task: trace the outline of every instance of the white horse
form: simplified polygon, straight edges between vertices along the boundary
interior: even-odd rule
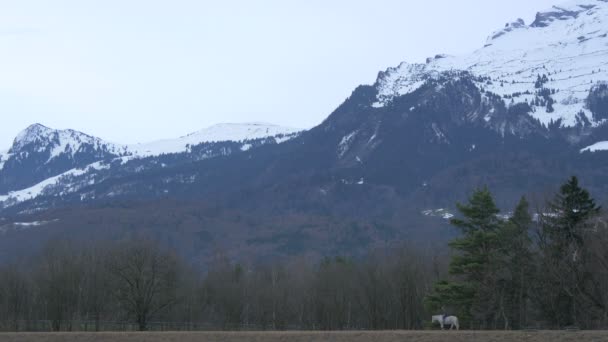
[[[444,325],[450,325],[449,331],[450,330],[452,330],[455,326],[456,330],[459,330],[459,322],[457,317],[455,316],[449,316],[439,315],[435,315],[433,316],[432,317],[432,323],[438,322],[440,325],[442,330],[444,330]]]

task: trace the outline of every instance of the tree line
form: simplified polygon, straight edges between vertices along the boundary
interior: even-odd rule
[[[65,331],[86,329],[95,330],[116,329],[116,323],[126,323],[138,330],[147,330],[156,322],[176,322],[186,329],[260,329],[273,330],[296,329],[330,330],[353,329],[428,329],[431,314],[446,313],[459,315],[462,327],[473,329],[521,329],[530,327],[553,328],[576,326],[583,328],[603,328],[608,321],[608,231],[594,200],[574,177],[561,187],[553,198],[533,215],[527,199],[522,198],[511,214],[501,215],[488,189],[475,190],[466,203],[457,205],[460,214],[450,222],[462,232],[446,247],[422,248],[405,244],[371,251],[363,258],[330,257],[314,262],[301,256],[255,264],[239,264],[218,253],[204,271],[192,266],[158,243],[144,238],[120,242],[99,242],[87,244],[65,241],[51,241],[40,255],[30,260],[0,266],[0,330],[44,330]]]
[[[462,233],[460,237],[451,241],[450,247],[456,252],[449,264],[449,273],[444,280],[437,282],[426,300],[431,308],[447,310],[459,315],[468,327],[474,329],[519,329],[533,327],[556,328],[570,327],[585,328],[605,328],[608,324],[608,229],[601,215],[601,209],[587,191],[580,186],[577,178],[573,177],[560,187],[559,191],[536,215],[531,215],[528,200],[522,198],[508,219],[501,216],[490,192],[486,188],[474,192],[467,203],[457,205],[462,217],[451,221]]]
[[[72,242],[56,241],[49,244],[41,255],[28,262],[0,266],[0,331],[50,330],[55,331],[73,331],[86,329],[94,331],[125,328],[121,323],[128,323],[127,329],[148,330],[157,322],[177,322],[181,329],[235,330],[240,329],[271,330],[298,329],[317,330],[360,329],[419,329],[425,325],[424,296],[438,278],[430,273],[431,268],[437,275],[445,272],[445,266],[406,247],[378,251],[361,260],[338,257],[326,258],[319,262],[312,262],[304,258],[294,258],[280,262],[246,266],[234,262],[219,254],[205,272],[201,272],[179,258],[176,253],[153,241],[143,239],[119,243],[100,243],[83,246]]]

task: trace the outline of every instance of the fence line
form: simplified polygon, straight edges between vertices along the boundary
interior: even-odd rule
[[[305,328],[298,326],[288,326],[281,329],[276,329],[270,325],[266,326],[251,324],[227,324],[221,325],[209,323],[181,322],[162,322],[156,321],[147,323],[147,331],[216,331],[220,330],[231,331],[254,331],[277,330],[314,330],[309,327]],[[138,331],[138,325],[133,322],[111,321],[77,320],[61,321],[60,331],[89,332],[102,331]],[[0,332],[22,331],[23,332],[47,332],[54,331],[52,320],[19,320],[15,329],[15,321],[0,321]]]

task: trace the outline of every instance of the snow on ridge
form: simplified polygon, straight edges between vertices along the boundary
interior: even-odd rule
[[[581,153],[585,152],[589,152],[604,151],[608,150],[608,141],[600,141],[602,142],[598,142],[590,146],[584,148],[580,151]]]
[[[128,146],[128,148],[135,156],[150,156],[163,154],[176,153],[187,151],[189,147],[204,143],[231,141],[240,142],[270,137],[274,137],[277,143],[282,143],[295,135],[300,129],[291,128],[265,123],[225,123],[221,124],[217,124],[201,130],[176,139],[161,140],[148,143],[138,144]]]
[[[536,96],[536,82],[539,75],[547,75],[548,80],[541,87],[558,91],[550,96],[555,100],[554,111],[549,113],[544,106],[534,106],[531,115],[545,124],[561,119],[564,126],[572,126],[577,123],[576,116],[582,111],[594,125],[591,113],[585,107],[585,101],[593,84],[608,80],[608,0],[578,0],[554,7],[553,11],[564,10],[565,15],[555,14],[550,10],[539,13],[539,17],[551,22],[547,25],[527,25],[521,20],[509,24],[502,30],[491,35],[486,45],[468,55],[460,56],[439,55],[434,58],[429,58],[425,64],[402,63],[398,66],[381,73],[376,84],[378,95],[373,107],[382,107],[390,103],[393,98],[413,92],[424,84],[426,80],[436,78],[438,74],[452,73],[456,71],[466,71],[474,76],[491,78],[491,82],[477,82],[479,87],[509,99],[513,96],[514,103],[533,102]]]
[[[81,149],[83,145],[89,145],[98,151],[105,151],[113,154],[120,155],[127,153],[126,147],[111,143],[84,133],[70,129],[61,130],[57,129],[53,129],[40,124],[33,124],[28,127],[17,135],[9,152],[13,154],[19,153],[22,149],[31,144],[39,144],[38,148],[38,152],[42,152],[46,150],[50,147],[50,152],[49,161],[65,153],[67,153],[73,156]]]
[[[52,134],[55,130],[49,128],[43,125],[37,123],[29,126],[18,134],[15,138],[12,146],[10,150],[13,151],[18,151],[26,145],[35,142],[43,137],[47,137]]]
[[[263,123],[250,123],[246,124],[218,124],[177,139],[169,140],[163,140],[146,144],[118,146],[114,144],[108,145],[100,139],[72,130],[54,130],[38,124],[32,125],[18,135],[10,151],[16,151],[32,143],[40,143],[39,149],[44,152],[51,143],[51,159],[60,154],[57,151],[76,153],[81,143],[91,143],[94,147],[103,146],[110,146],[110,151],[120,151],[112,161],[119,161],[123,164],[132,159],[163,154],[185,152],[190,147],[201,143],[229,141],[243,142],[240,151],[246,151],[254,146],[246,141],[264,138],[273,138],[276,143],[282,143],[296,136],[302,130]],[[98,161],[81,168],[75,168],[44,180],[34,185],[24,189],[12,191],[7,194],[0,194],[0,207],[30,200],[43,195],[46,189],[60,183],[65,177],[78,177],[96,170],[108,169],[111,165],[103,161]],[[7,152],[0,152],[0,171],[11,153]],[[68,186],[61,190],[61,194],[67,193],[78,190]],[[67,139],[62,135],[68,135]]]
[[[531,25],[531,27],[544,27],[550,25],[554,22],[560,20],[567,20],[574,17],[575,18],[582,13],[595,8],[603,3],[608,2],[605,0],[572,0],[561,4],[553,6],[549,9],[538,12],[535,20]]]
[[[119,156],[144,157],[183,152],[187,151],[189,147],[204,143],[230,141],[240,142],[262,138],[273,137],[276,143],[282,143],[294,137],[301,129],[280,126],[266,123],[256,122],[252,123],[229,123],[217,124],[201,130],[176,139],[168,139],[138,144],[128,145],[114,144],[84,133],[70,129],[62,130],[53,129],[40,124],[34,124],[28,127],[17,135],[11,148],[6,152],[0,152],[0,171],[9,157],[18,153],[25,147],[31,144],[38,144],[37,148],[39,152],[50,151],[49,161],[65,153],[71,154],[73,156],[86,144],[91,146],[96,150],[102,150]]]
[[[379,91],[378,96],[378,102],[373,105],[380,108],[379,104],[388,101],[397,94],[405,94],[410,93],[421,87],[428,79],[433,77],[437,72],[433,73],[433,70],[427,70],[427,66],[423,64],[412,64],[404,62],[395,68],[390,68],[385,72],[380,75],[377,85]]]
[[[58,184],[64,177],[74,177],[79,176],[94,170],[100,170],[109,168],[109,165],[105,164],[102,162],[95,162],[81,169],[75,168],[53,177],[48,178],[39,183],[24,189],[10,192],[4,195],[0,195],[0,203],[9,201],[18,203],[33,199],[43,194],[46,188]],[[69,189],[65,189],[64,193],[69,192]]]

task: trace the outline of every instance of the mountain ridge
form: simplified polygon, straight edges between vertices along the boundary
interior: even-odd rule
[[[128,145],[114,144],[78,131],[69,129],[63,130],[52,129],[40,124],[32,124],[17,135],[10,149],[5,153],[0,155],[0,182],[13,183],[0,188],[0,203],[11,199],[19,202],[25,199],[31,199],[41,194],[43,188],[49,185],[53,185],[62,177],[83,175],[88,170],[107,169],[111,163],[117,159],[122,165],[131,159],[140,159],[169,154],[192,153],[192,149],[196,146],[226,142],[239,142],[243,151],[255,146],[249,142],[271,139],[277,144],[290,139],[297,135],[300,130],[262,123],[245,123],[243,124],[218,124],[176,139],[168,139],[144,144]],[[27,173],[34,174],[41,169],[41,175],[28,178]],[[209,151],[207,158],[221,153]]]
[[[501,96],[514,104],[527,103],[533,108],[530,115],[546,126],[558,121],[564,126],[571,127],[583,121],[596,126],[603,122],[604,117],[598,117],[586,107],[585,100],[591,90],[599,81],[608,79],[608,65],[601,61],[608,60],[608,29],[605,25],[605,19],[608,15],[608,3],[603,0],[579,0],[555,8],[569,8],[568,15],[560,16],[560,10],[539,12],[535,21],[536,25],[525,25],[522,19],[508,25],[505,29],[491,34],[485,46],[468,55],[458,56],[439,55],[428,59],[426,64],[404,63],[380,73],[375,85],[379,91],[374,107],[386,106],[394,98],[411,92],[428,80],[459,71],[466,71],[479,78],[477,86],[481,89]],[[538,24],[547,21],[546,25]]]
[[[423,214],[448,211],[474,188],[488,186],[496,196],[499,206],[511,209],[524,193],[531,198],[541,198],[573,173],[600,200],[608,200],[608,159],[600,147],[608,140],[608,95],[606,63],[607,41],[602,35],[608,15],[604,0],[580,1],[573,4],[582,9],[577,15],[555,14],[536,16],[548,24],[532,27],[518,20],[489,45],[465,57],[438,55],[424,64],[404,63],[379,73],[376,84],[360,86],[319,125],[288,137],[263,137],[248,141],[213,141],[185,148],[185,152],[142,157],[124,156],[95,164],[86,170],[70,169],[36,197],[7,203],[1,211],[10,238],[20,238],[10,222],[50,222],[39,229],[77,234],[112,232],[114,237],[142,230],[178,245],[196,258],[210,258],[214,248],[228,248],[236,255],[246,250],[249,257],[304,253],[310,250],[327,255],[365,249],[393,241],[427,242],[453,233],[441,216]],[[579,39],[581,30],[592,32],[589,39]],[[591,3],[600,5],[590,8],[579,7]]]

